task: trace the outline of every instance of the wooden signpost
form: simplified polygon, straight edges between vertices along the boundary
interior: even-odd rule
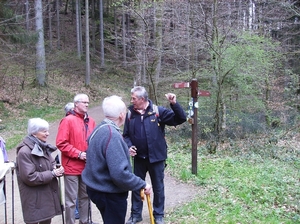
[[[197,117],[198,109],[198,96],[202,97],[206,97],[210,96],[210,92],[205,90],[198,90],[198,82],[196,79],[192,79],[190,83],[188,82],[174,83],[173,86],[175,88],[191,88],[191,93],[192,101],[189,105],[190,109],[188,121],[192,126],[192,174],[198,175],[197,174],[197,147],[198,139],[197,141],[198,127]]]

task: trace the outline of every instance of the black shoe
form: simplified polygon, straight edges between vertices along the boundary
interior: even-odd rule
[[[133,217],[131,216],[126,223],[127,224],[135,224],[142,221],[143,220],[142,217]]]
[[[155,224],[164,224],[164,221],[162,217],[158,217],[160,218],[155,218]]]

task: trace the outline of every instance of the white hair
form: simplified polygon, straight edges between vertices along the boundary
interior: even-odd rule
[[[119,117],[120,113],[124,112],[125,111],[126,113],[126,106],[121,97],[114,95],[112,96],[106,97],[103,101],[102,106],[103,112],[105,117],[111,117],[115,118]]]
[[[66,104],[64,108],[65,112],[66,113],[70,112],[73,108],[74,110],[74,103],[72,102],[70,102]]]
[[[140,86],[136,86],[131,89],[131,94],[134,94],[134,92],[139,99],[141,98],[144,98],[144,101],[148,101],[148,93],[145,88],[146,87]]]
[[[82,99],[86,99],[87,98],[88,99],[89,98],[86,94],[80,93],[75,96],[73,102],[74,100],[74,103],[81,101]]]
[[[38,132],[46,130],[49,130],[49,124],[46,120],[39,118],[30,118],[28,122],[28,126],[27,131],[29,135],[36,134]]]

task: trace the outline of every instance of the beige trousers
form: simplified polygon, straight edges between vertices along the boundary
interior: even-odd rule
[[[81,176],[81,175],[76,176],[70,175],[64,175],[65,195],[65,218],[66,224],[75,224],[75,212],[76,200],[78,197],[78,206],[80,218],[79,221],[80,224],[84,224],[88,222],[88,210],[89,200],[88,196],[86,192],[86,186],[83,182]]]

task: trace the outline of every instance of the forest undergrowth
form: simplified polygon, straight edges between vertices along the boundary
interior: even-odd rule
[[[206,195],[200,195],[190,202],[166,213],[166,223],[300,223],[300,130],[299,125],[289,130],[279,127],[260,133],[248,133],[241,138],[232,138],[225,136],[219,141],[215,151],[210,150],[211,142],[207,135],[203,137],[202,132],[198,134],[198,159],[197,174],[192,174],[191,170],[192,128],[188,122],[176,128],[167,128],[166,133],[169,147],[168,152],[167,171],[180,180],[189,183],[206,190]],[[105,68],[93,67],[90,86],[85,86],[85,61],[77,59],[71,50],[51,52],[47,58],[47,84],[44,88],[37,85],[34,69],[34,60],[29,59],[34,57],[34,53],[26,51],[27,58],[5,59],[0,76],[0,120],[0,134],[6,141],[7,149],[12,150],[26,134],[26,129],[28,118],[35,117],[41,117],[52,123],[62,118],[64,105],[73,100],[75,93],[85,93],[90,96],[91,107],[99,105],[104,97],[114,94],[121,96],[126,102],[130,102],[130,90],[134,83],[132,71],[123,69],[119,66],[120,62],[109,62]],[[178,76],[172,75],[158,86],[157,96],[160,103],[166,92],[174,92],[186,110],[190,99],[190,90],[174,89],[172,83],[182,81]],[[64,32],[70,32],[67,23]],[[75,49],[76,44],[67,43]],[[199,120],[199,124],[209,121]]]

